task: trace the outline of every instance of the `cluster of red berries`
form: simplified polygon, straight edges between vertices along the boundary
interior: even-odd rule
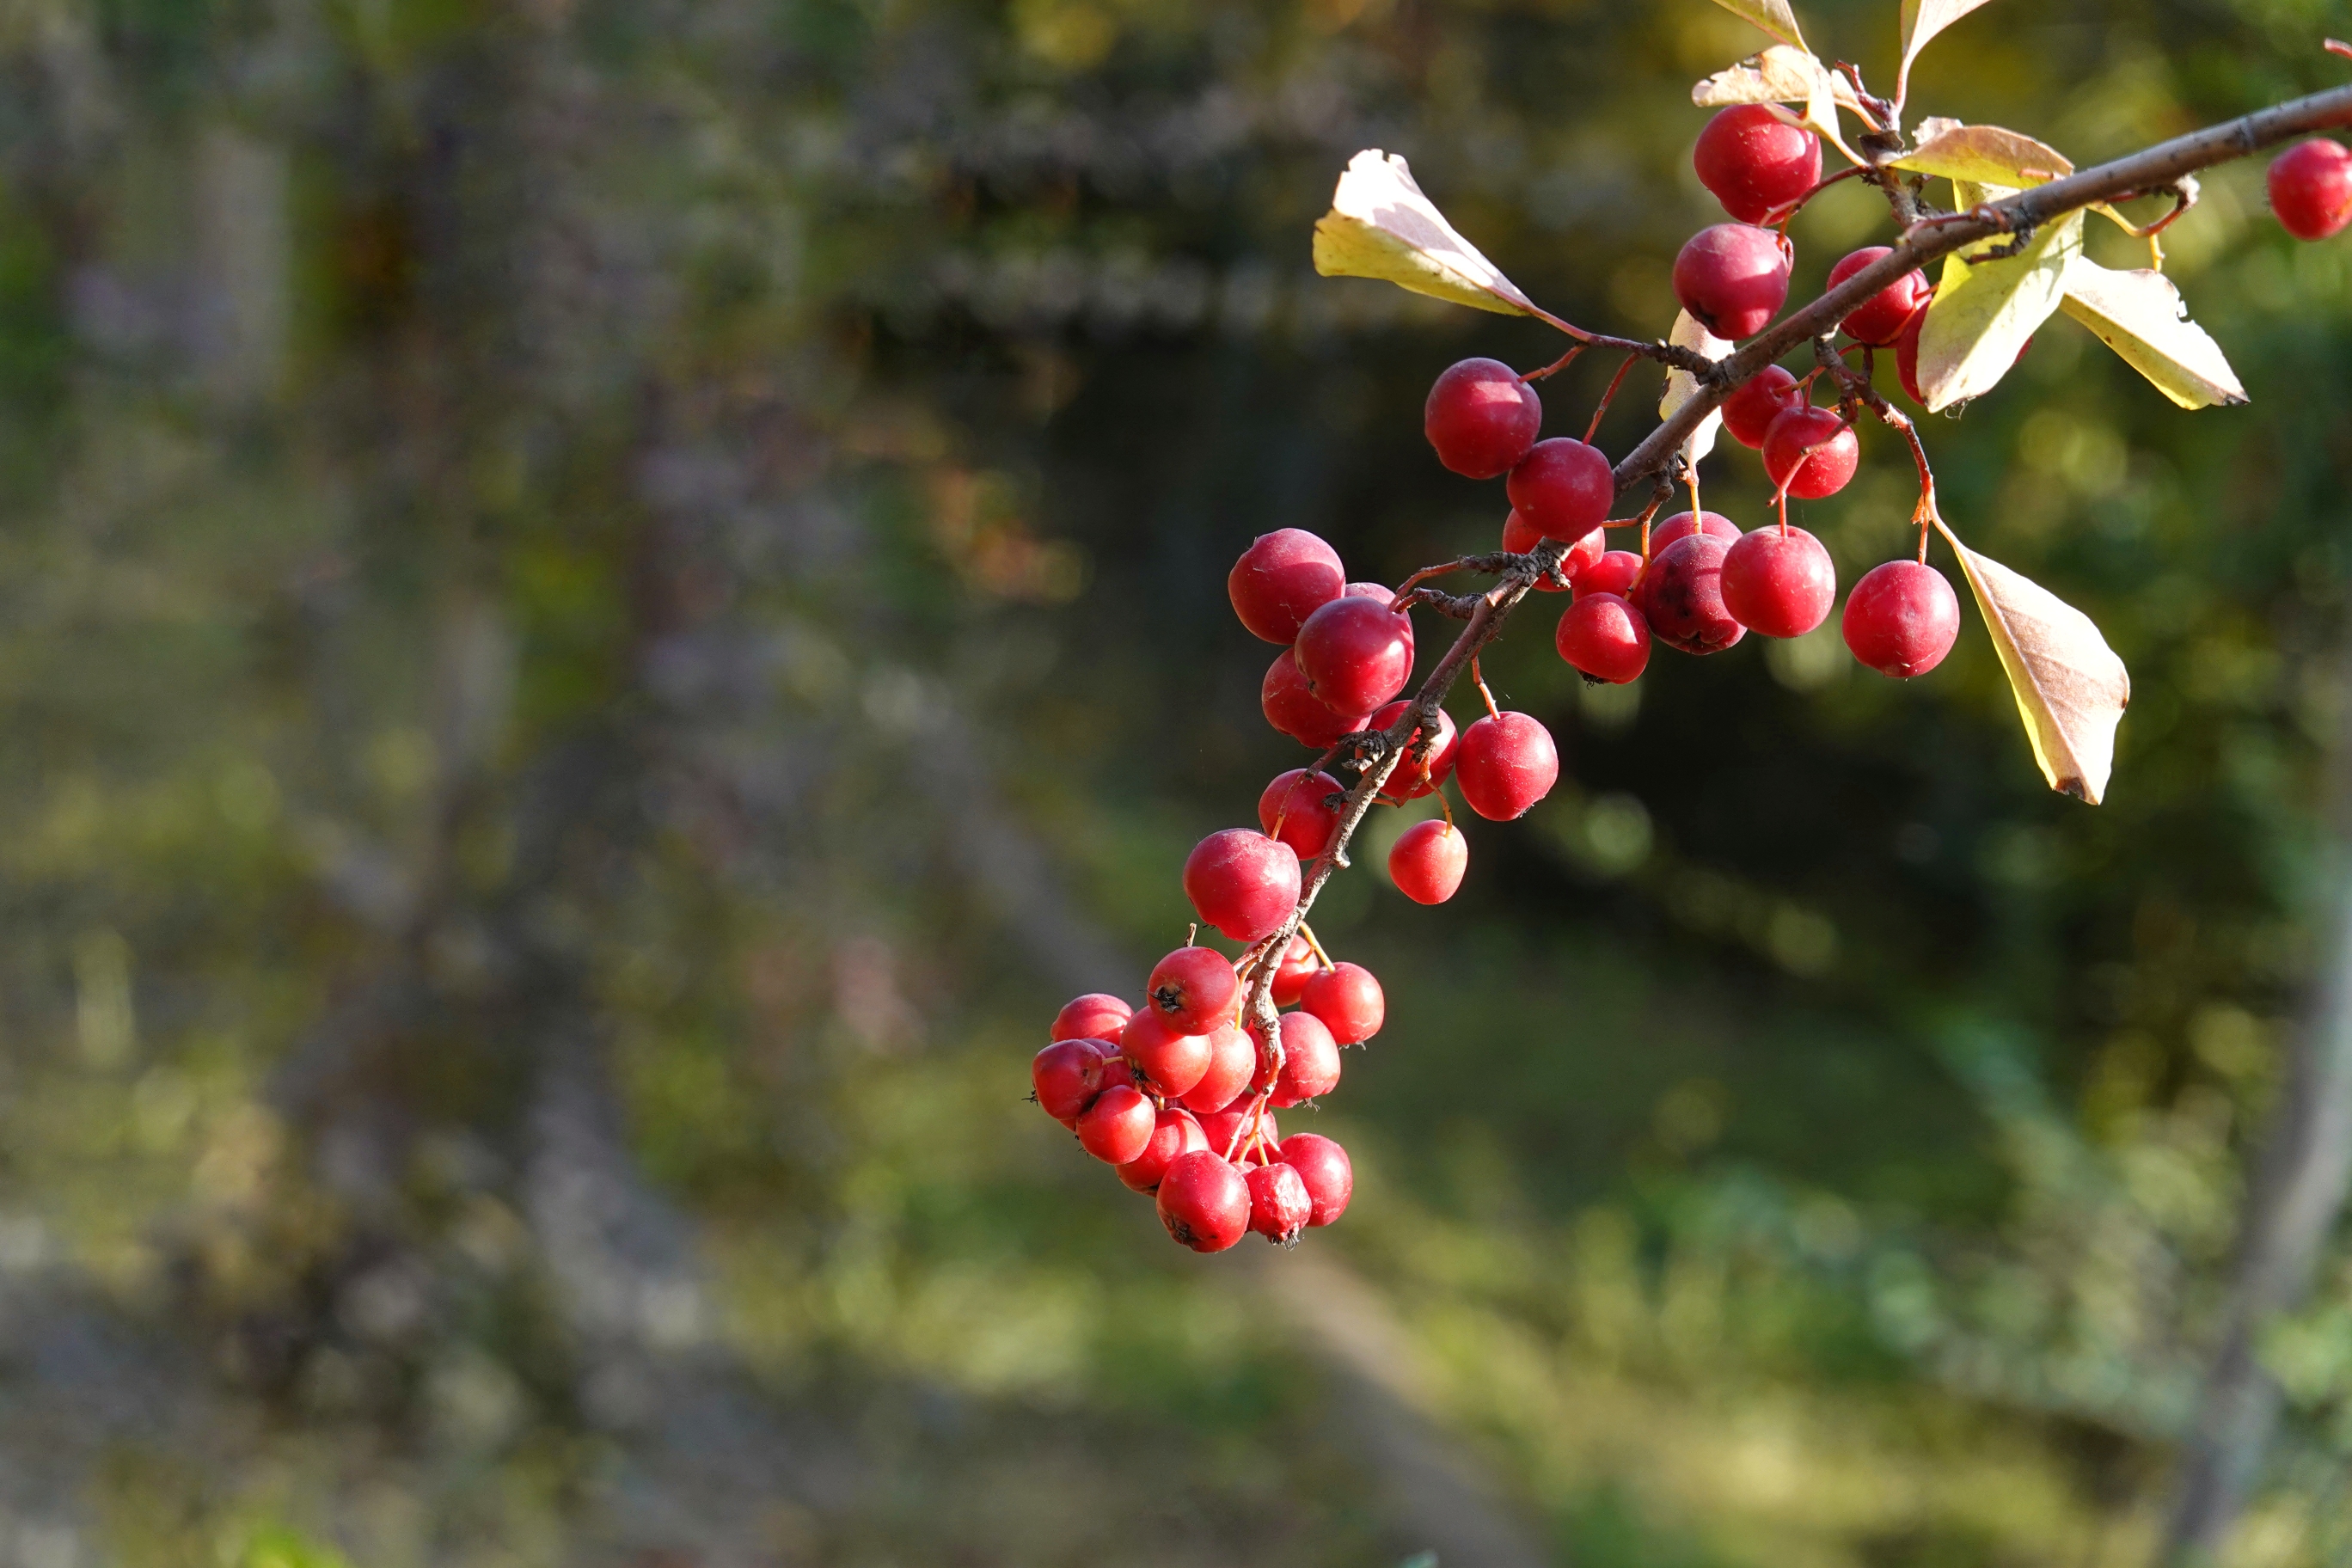
[[[1244,973],[1214,949],[1191,944],[1171,952],[1151,971],[1142,1008],[1098,993],[1068,1003],[1053,1020],[1052,1040],[1032,1061],[1034,1097],[1045,1110],[1074,1131],[1087,1152],[1114,1166],[1125,1186],[1156,1197],[1158,1214],[1172,1238],[1198,1252],[1223,1252],[1251,1230],[1287,1247],[1307,1228],[1329,1225],[1344,1213],[1352,1193],[1351,1162],[1338,1142],[1309,1132],[1281,1138],[1273,1114],[1328,1094],[1339,1081],[1341,1048],[1371,1039],[1384,1022],[1385,997],[1371,973],[1351,963],[1327,963],[1309,942],[1296,937],[1272,979],[1272,997],[1280,1008],[1281,1069],[1263,1083],[1257,1043],[1238,1019],[1247,989]]]

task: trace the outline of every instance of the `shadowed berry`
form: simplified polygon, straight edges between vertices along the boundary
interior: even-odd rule
[[[1279,1160],[1297,1170],[1307,1190],[1312,1206],[1309,1226],[1328,1226],[1343,1215],[1352,1194],[1352,1167],[1345,1151],[1336,1141],[1312,1133],[1297,1133],[1282,1142]]]
[[[1197,1085],[1210,1065],[1213,1047],[1209,1036],[1184,1034],[1171,1025],[1154,1009],[1148,1007],[1130,1017],[1118,1040],[1122,1055],[1141,1081],[1163,1095],[1180,1097]]]
[[[1729,547],[1714,533],[1684,536],[1655,555],[1634,591],[1634,601],[1653,637],[1685,653],[1703,655],[1723,650],[1739,641],[1745,629],[1726,609],[1721,592],[1721,566]]]
[[[1915,268],[1872,295],[1846,315],[1840,324],[1852,340],[1876,347],[1895,345],[1911,320],[1933,297],[1935,289],[1923,271]],[[1870,247],[1854,251],[1839,261],[1829,274],[1827,288],[1832,289],[1861,270],[1892,253],[1889,247]]]
[[[1579,592],[1561,619],[1556,632],[1556,647],[1561,658],[1591,679],[1614,684],[1628,683],[1643,673],[1649,655],[1651,634],[1644,617],[1626,598],[1616,593]]]
[[[1213,1112],[1224,1110],[1247,1091],[1257,1067],[1257,1051],[1254,1038],[1235,1023],[1218,1026],[1210,1037],[1210,1063],[1201,1079],[1180,1098],[1187,1108],[1197,1112]]]
[[[1578,575],[1598,559],[1606,550],[1606,529],[1596,528],[1575,541],[1562,559],[1556,574],[1547,574],[1536,583],[1538,592],[1565,592],[1558,578],[1566,578],[1571,584]],[[1546,538],[1514,508],[1506,517],[1500,549],[1512,553],[1526,553],[1536,548]]]
[[[1262,830],[1289,846],[1303,862],[1321,854],[1338,823],[1341,785],[1328,774],[1306,769],[1293,769],[1276,776],[1261,795],[1257,810]]]
[[[1313,1205],[1303,1178],[1294,1167],[1279,1162],[1253,1168],[1245,1178],[1251,1199],[1250,1230],[1278,1245],[1292,1246],[1312,1217]]]
[[[1170,1107],[1158,1111],[1153,1131],[1141,1154],[1117,1168],[1119,1180],[1131,1190],[1147,1194],[1156,1193],[1169,1165],[1181,1154],[1207,1148],[1206,1137],[1196,1120],[1185,1110]]]
[[[1537,443],[1507,480],[1507,493],[1524,527],[1532,528],[1538,537],[1580,541],[1605,521],[1615,495],[1613,470],[1607,458],[1597,448],[1570,437],[1555,437]]]
[[[1770,365],[1744,383],[1725,399],[1721,406],[1725,430],[1739,444],[1751,449],[1760,448],[1772,420],[1788,408],[1799,405],[1803,397],[1797,376],[1779,365]]]
[[[1043,1047],[1032,1060],[1033,1089],[1041,1108],[1055,1120],[1068,1122],[1077,1118],[1102,1090],[1104,1058],[1095,1048],[1092,1041],[1065,1040]]]
[[[1293,649],[1286,648],[1274,659],[1261,686],[1262,710],[1274,729],[1312,748],[1324,749],[1345,734],[1363,729],[1370,709],[1357,716],[1337,713],[1315,695],[1297,665]]]
[[[1392,805],[1424,796],[1444,783],[1453,771],[1460,740],[1450,716],[1441,707],[1436,713],[1436,731],[1425,770],[1416,760],[1411,748],[1424,731],[1418,726],[1408,742],[1406,753],[1391,773],[1377,798]],[[1369,721],[1369,729],[1384,731],[1401,721],[1410,704],[1401,700],[1384,707]]]
[[[1281,1016],[1280,1038],[1285,1057],[1269,1101],[1275,1109],[1286,1109],[1326,1094],[1337,1086],[1342,1071],[1339,1046],[1323,1022],[1311,1012],[1295,1011]]]

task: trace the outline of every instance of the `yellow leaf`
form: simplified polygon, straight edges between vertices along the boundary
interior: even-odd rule
[[[2115,729],[2131,696],[2127,671],[2088,617],[2032,581],[1965,546],[1939,521],[1937,526],[1959,561],[2007,675],[2038,764],[2051,788],[2094,805],[2100,803],[2111,772]]]
[[[1898,105],[1907,97],[1907,77],[1913,62],[1927,42],[1961,17],[1986,4],[1989,0],[1903,0],[1901,14],[1902,30],[1902,53],[1898,71],[1896,100]]]
[[[1971,126],[1946,119],[1929,118],[1916,128],[1917,147],[1894,162],[1894,166],[1957,181],[2003,185],[2014,191],[2074,172],[2073,163],[2063,154],[2031,137],[1995,126]]]
[[[1872,117],[1863,109],[1849,82],[1804,50],[1789,45],[1775,45],[1695,84],[1691,95],[1697,107],[1719,107],[1737,104],[1810,102],[1821,79],[1827,79],[1834,104],[1874,124]]]
[[[1788,0],[1716,0],[1718,5],[1786,43],[1804,48],[1804,40]]]
[[[1526,296],[1481,253],[1457,233],[1418,187],[1403,157],[1369,149],[1355,155],[1339,179],[1330,210],[1315,226],[1311,253],[1317,271],[1323,276],[1353,276],[1387,280],[1412,291],[1498,313],[1532,315],[1538,313]]]
[[[2045,225],[2016,257],[1972,264],[1967,258],[2004,242],[2002,236],[1979,242],[1945,259],[1941,279],[1922,328],[1916,379],[1931,412],[1990,390],[2014,363],[2028,339],[2060,305],[2067,268],[2080,252],[2083,215],[2078,210]]]
[[[1713,336],[1686,311],[1680,311],[1667,341],[1675,346],[1691,350],[1712,361],[1719,361],[1733,352],[1734,342]],[[1670,417],[1698,394],[1697,379],[1685,371],[1669,371],[1664,394],[1658,411],[1662,419]],[[1712,452],[1722,421],[1719,410],[1709,413],[1685,440],[1682,450],[1686,460],[1694,465]]]
[[[2078,256],[2070,265],[2064,279],[2063,310],[2083,323],[2175,403],[2184,408],[2245,405],[2249,399],[2218,344],[2205,331],[2186,318],[2185,307],[2174,284],[2161,274],[2148,270],[2110,270]]]

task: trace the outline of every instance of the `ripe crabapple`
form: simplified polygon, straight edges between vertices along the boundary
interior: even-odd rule
[[[1803,401],[1797,376],[1780,365],[1769,365],[1727,396],[1720,407],[1725,428],[1738,443],[1751,449],[1760,448],[1772,420],[1788,408]]]
[[[1384,994],[1377,979],[1367,968],[1344,961],[1317,973],[1307,982],[1299,1003],[1304,1011],[1320,1019],[1336,1042],[1343,1047],[1361,1044],[1377,1035],[1385,1018]]]
[[[1422,821],[1407,829],[1391,850],[1388,862],[1391,878],[1399,890],[1420,904],[1432,905],[1448,900],[1458,889],[1466,869],[1467,849],[1463,834],[1441,818]]]
[[[1223,1156],[1230,1148],[1235,1160],[1247,1155],[1252,1141],[1249,1124],[1249,1104],[1245,1101],[1225,1110],[1199,1117],[1209,1148]],[[1255,1124],[1256,1141],[1269,1151],[1279,1142],[1278,1126],[1271,1110],[1260,1109]]]
[[[1276,776],[1261,795],[1257,811],[1263,831],[1292,847],[1303,861],[1321,854],[1337,825],[1339,811],[1332,802],[1343,794],[1341,784],[1328,773],[1301,768],[1289,770]]]
[[[1187,1034],[1206,1034],[1233,1017],[1241,989],[1232,962],[1213,949],[1192,945],[1171,952],[1153,968],[1148,981],[1148,998],[1171,1026]]]
[[[1460,740],[1450,716],[1441,707],[1436,713],[1435,733],[1425,771],[1413,756],[1412,748],[1425,731],[1418,726],[1408,742],[1406,752],[1379,793],[1379,800],[1392,805],[1428,795],[1444,783],[1453,771]],[[1385,731],[1402,720],[1410,704],[1401,700],[1384,707],[1369,721],[1369,729]]]
[[[1702,511],[1695,530],[1690,511],[1686,510],[1671,515],[1654,527],[1650,538],[1653,559],[1669,546],[1696,531],[1721,540],[1727,545],[1742,536],[1741,528],[1728,518],[1711,510]]]
[[[1516,820],[1549,793],[1559,777],[1559,758],[1551,735],[1539,721],[1523,712],[1506,711],[1478,719],[1465,732],[1456,763],[1456,780],[1465,801],[1480,816],[1497,821]]]
[[[1275,1109],[1287,1109],[1328,1093],[1338,1085],[1342,1070],[1339,1046],[1323,1022],[1311,1012],[1295,1011],[1281,1015],[1279,1034],[1285,1058],[1268,1101]]]
[[[2283,153],[2269,167],[2266,183],[2271,207],[2284,227],[2297,238],[2308,241],[2332,237],[2352,221],[2352,152],[2324,136],[2302,142]]]
[[[1563,592],[1562,578],[1570,584],[1606,551],[1606,530],[1597,527],[1575,542],[1562,558],[1555,574],[1548,574],[1538,580],[1536,587],[1542,592]],[[1528,553],[1543,542],[1545,536],[1515,508],[1507,516],[1501,540],[1501,550],[1513,553]]]
[[[1684,246],[1673,267],[1673,287],[1683,308],[1716,336],[1737,341],[1752,336],[1770,321],[1786,300],[1790,279],[1790,254],[1783,240],[1771,231],[1744,224],[1720,224],[1700,231]]]
[[[1370,713],[1397,695],[1411,676],[1413,656],[1410,617],[1389,609],[1386,603],[1350,594],[1329,602],[1311,615],[1300,630],[1294,654],[1310,691],[1337,713]]]
[[[1262,710],[1274,729],[1312,748],[1326,749],[1341,736],[1362,729],[1370,709],[1357,716],[1338,713],[1316,696],[1296,663],[1294,649],[1286,648],[1274,659],[1261,686]]]
[[[1242,1173],[1213,1150],[1201,1149],[1180,1154],[1168,1165],[1158,1189],[1157,1212],[1171,1237],[1198,1253],[1222,1252],[1237,1243],[1247,1227],[1251,1206],[1249,1188]]]
[[[1728,214],[1744,224],[1760,224],[1776,210],[1795,202],[1821,180],[1822,150],[1812,131],[1787,123],[1764,104],[1743,104],[1723,109],[1703,129],[1694,151],[1694,165],[1701,184],[1716,195]]]
[[[1106,1089],[1079,1117],[1076,1130],[1082,1146],[1097,1158],[1114,1165],[1123,1165],[1141,1156],[1153,1137],[1157,1113],[1150,1100],[1130,1085]]]
[[[1333,1223],[1344,1214],[1352,1194],[1352,1168],[1344,1149],[1333,1140],[1313,1133],[1297,1133],[1280,1144],[1279,1160],[1297,1170],[1307,1189],[1312,1206],[1309,1226],[1322,1226]]]
[[[1630,683],[1644,670],[1652,636],[1646,621],[1627,598],[1616,593],[1580,592],[1561,618],[1556,633],[1556,647],[1560,657],[1590,679],[1614,684]]]
[[[1213,1046],[1210,1036],[1185,1034],[1171,1026],[1154,1009],[1149,1007],[1132,1016],[1121,1032],[1119,1045],[1122,1055],[1140,1081],[1164,1096],[1180,1097],[1193,1089],[1206,1073],[1213,1058]]]
[[[1776,487],[1785,484],[1789,497],[1817,500],[1837,493],[1853,477],[1858,465],[1858,442],[1853,428],[1830,408],[1792,407],[1777,418],[1768,432],[1762,456],[1768,475]]]
[[[1308,982],[1321,967],[1305,936],[1294,936],[1276,969],[1269,994],[1278,1008],[1298,1005]]]
[[[1291,644],[1309,614],[1341,593],[1347,579],[1339,556],[1324,540],[1304,530],[1286,528],[1258,537],[1238,560],[1228,576],[1228,595],[1240,620],[1252,634],[1270,643]]]
[[[1823,623],[1835,600],[1835,570],[1827,551],[1814,536],[1803,530],[1769,525],[1747,534],[1730,546],[1720,568],[1720,597],[1727,611],[1743,626],[1769,637],[1791,637],[1804,635]]]
[[[1257,1047],[1252,1036],[1234,1022],[1218,1026],[1210,1036],[1211,1052],[1209,1067],[1194,1086],[1180,1097],[1185,1107],[1199,1113],[1224,1110],[1247,1090],[1257,1068]]]
[[[1279,926],[1297,904],[1300,889],[1299,858],[1290,847],[1253,830],[1235,828],[1213,833],[1196,845],[1184,864],[1181,885],[1201,919],[1234,941],[1247,944],[1262,940]]]
[[[1055,1041],[1088,1038],[1102,1039],[1113,1038],[1133,1010],[1122,998],[1098,993],[1082,994],[1064,1005],[1051,1025],[1051,1038]]]
[[[1538,537],[1580,541],[1604,522],[1616,492],[1612,466],[1599,449],[1575,438],[1562,437],[1538,442],[1507,477],[1507,492],[1512,507]]]
[[[1916,268],[1873,294],[1846,315],[1841,324],[1845,333],[1855,342],[1880,348],[1895,345],[1914,316],[1932,300],[1936,289],[1922,271]],[[1870,247],[1856,250],[1840,260],[1829,273],[1827,287],[1832,289],[1853,276],[1891,254],[1891,247]]]
[[[1874,568],[1856,582],[1848,597],[1841,623],[1845,642],[1859,662],[1891,677],[1906,679],[1928,672],[1943,660],[1957,640],[1959,616],[1956,595],[1943,574],[1918,561],[1896,560]]]
[[[1032,1067],[1033,1088],[1039,1106],[1055,1120],[1068,1122],[1078,1117],[1102,1090],[1104,1058],[1087,1040],[1066,1040],[1048,1045],[1034,1055]]]
[[[1145,1194],[1156,1193],[1169,1164],[1183,1153],[1208,1148],[1206,1137],[1195,1118],[1182,1109],[1168,1108],[1159,1110],[1153,1131],[1144,1151],[1133,1160],[1118,1167],[1118,1177],[1129,1189]]]
[[[1573,586],[1579,596],[1590,594],[1612,594],[1623,597],[1639,579],[1645,563],[1638,552],[1632,551],[1609,551],[1575,579]]]
[[[1293,1246],[1312,1217],[1313,1205],[1303,1178],[1294,1167],[1277,1161],[1251,1170],[1245,1179],[1251,1199],[1250,1229],[1277,1245]]]
[[[1424,405],[1424,432],[1444,467],[1473,479],[1487,479],[1504,474],[1523,458],[1538,436],[1542,406],[1535,389],[1507,365],[1492,359],[1470,358],[1452,365],[1436,379]]]
[[[1685,653],[1703,655],[1723,650],[1738,642],[1746,630],[1726,609],[1721,590],[1721,566],[1729,548],[1722,539],[1710,533],[1685,536],[1654,555],[1633,597],[1653,637]]]

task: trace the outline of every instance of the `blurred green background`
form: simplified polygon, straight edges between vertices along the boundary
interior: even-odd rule
[[[2221,1308],[2243,1187],[2344,885],[2326,803],[2343,736],[2352,241],[2296,247],[2265,216],[2259,160],[2213,172],[2169,266],[2253,395],[2250,408],[2181,414],[2071,321],[2053,321],[1998,394],[1927,433],[1960,534],[2094,614],[2134,676],[2109,805],[2090,810],[2043,789],[1974,611],[1945,668],[1901,687],[1855,668],[1829,632],[1581,689],[1535,605],[1486,665],[1499,699],[1553,727],[1563,781],[1522,824],[1470,822],[1471,879],[1443,910],[1408,905],[1366,854],[1316,910],[1321,936],[1387,983],[1391,1022],[1312,1121],[1355,1153],[1355,1207],[1297,1250],[1194,1258],[1022,1096],[1045,1020],[1076,990],[1124,992],[1184,932],[1181,855],[1304,755],[1257,716],[1265,647],[1226,608],[1224,570],[1254,534],[1302,525],[1382,581],[1496,539],[1502,491],[1444,474],[1418,433],[1427,384],[1463,354],[1551,360],[1549,331],[1309,271],[1307,237],[1349,155],[1384,147],[1533,298],[1596,330],[1663,333],[1674,250],[1718,211],[1690,174],[1691,83],[1766,41],[1706,0],[6,0],[0,23],[0,1564],[1527,1564],[1684,1568],[2140,1563]],[[1911,106],[2037,134],[2084,163],[2340,79],[2322,0],[1995,0],[1925,56]],[[2288,1410],[2228,1560],[2245,1568],[2352,1563],[2352,1256],[2336,1252],[2308,1304],[2262,1341]],[[1884,431],[1842,496],[1792,509],[1853,576],[1904,548],[1910,464]],[[1884,203],[1843,184],[1795,223],[1801,298],[1850,247],[1888,239]],[[1815,46],[1892,83],[1895,0],[1811,0]],[[1768,495],[1754,458],[1728,447],[1707,465],[1709,504],[1753,525]],[[1580,432],[1611,364],[1547,382],[1548,433]],[[1652,416],[1655,373],[1637,369],[1600,437],[1622,455]],[[2096,224],[2092,254],[2134,266],[2135,247]]]

